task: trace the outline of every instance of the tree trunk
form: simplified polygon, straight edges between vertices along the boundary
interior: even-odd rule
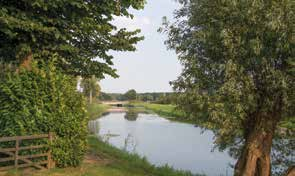
[[[90,89],[89,94],[89,101],[91,105],[92,103],[92,89]]]
[[[240,157],[237,162],[235,168],[235,176],[271,176],[271,160],[270,155],[272,143],[273,136],[277,122],[276,122],[275,118],[268,118],[265,116],[258,115],[260,116],[255,116],[250,118],[252,121],[249,125],[246,136],[245,144],[242,152]]]
[[[295,176],[295,166],[291,166],[286,172],[285,176]]]

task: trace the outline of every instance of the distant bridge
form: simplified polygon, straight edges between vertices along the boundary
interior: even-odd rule
[[[102,104],[104,104],[112,106],[123,107],[124,105],[130,103],[127,101],[103,101]]]
[[[128,101],[103,101],[102,104],[107,104],[105,105],[113,106],[106,111],[110,112],[125,112],[127,111],[125,107],[123,106],[129,103]]]

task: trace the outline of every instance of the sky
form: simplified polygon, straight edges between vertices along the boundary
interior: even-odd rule
[[[131,11],[134,15],[134,19],[129,19],[121,17],[117,17],[113,23],[119,27],[124,27],[131,30],[137,29],[141,29],[141,34],[146,38],[136,45],[137,50],[134,52],[110,52],[114,56],[113,60],[114,64],[113,68],[117,69],[117,73],[120,77],[115,79],[107,76],[107,77],[99,83],[103,92],[112,93],[123,93],[131,89],[135,89],[138,93],[151,92],[168,92],[172,91],[169,81],[175,80],[181,71],[181,66],[174,51],[172,50],[168,50],[164,42],[168,37],[164,34],[158,33],[157,30],[161,25],[163,16],[167,16],[169,21],[173,16],[172,12],[180,6],[173,0],[147,0],[147,4],[143,10],[137,11],[133,10]]]

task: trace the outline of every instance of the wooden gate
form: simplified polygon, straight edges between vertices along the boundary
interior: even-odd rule
[[[11,148],[1,148],[0,146],[0,164],[2,163],[6,163],[10,162],[10,164],[5,164],[5,166],[0,166],[0,171],[12,169],[15,169],[29,167],[34,167],[38,169],[41,169],[52,168],[54,164],[53,163],[51,156],[51,152],[48,145],[47,144],[37,145],[23,146],[22,143],[23,141],[28,140],[47,139],[49,143],[53,141],[53,135],[54,134],[50,133],[48,134],[35,135],[27,136],[1,137],[0,139],[0,143],[6,142],[10,142],[15,143],[15,146]],[[37,154],[23,155],[20,154],[21,151],[31,151],[36,150],[38,149],[46,149],[46,152],[42,152]],[[32,159],[41,159],[36,161]]]

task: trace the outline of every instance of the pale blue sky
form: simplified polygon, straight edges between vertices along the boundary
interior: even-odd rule
[[[169,81],[175,80],[181,71],[181,67],[174,51],[168,50],[164,43],[167,37],[164,35],[157,32],[157,30],[161,25],[163,16],[167,16],[169,20],[172,19],[172,12],[179,6],[174,0],[147,0],[147,3],[144,9],[133,13],[135,16],[134,20],[123,18],[117,18],[114,23],[120,27],[125,27],[128,29],[134,29],[138,28],[142,30],[141,34],[146,38],[137,45],[137,52],[119,52],[113,53],[114,59],[114,68],[118,69],[117,73],[121,76],[116,79],[108,77],[100,82],[103,92],[123,93],[130,89],[134,89],[138,92],[161,92],[172,91]]]

